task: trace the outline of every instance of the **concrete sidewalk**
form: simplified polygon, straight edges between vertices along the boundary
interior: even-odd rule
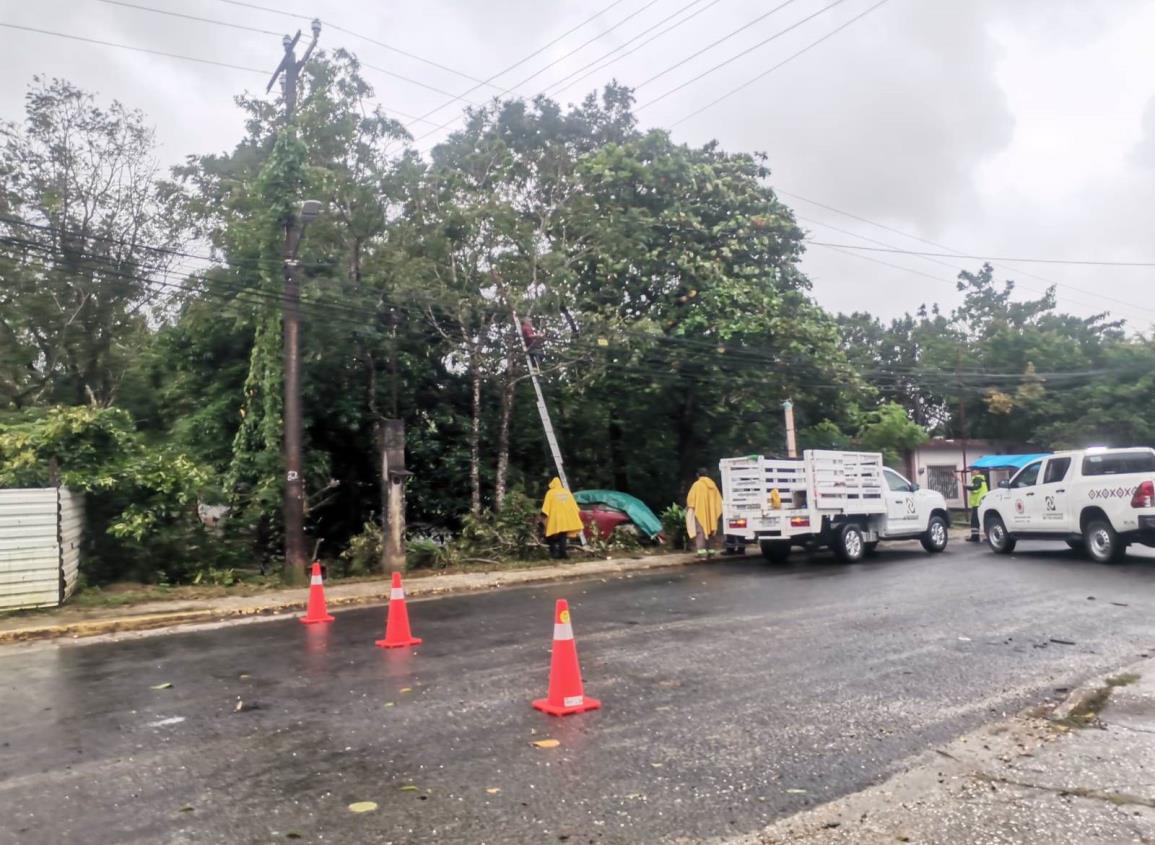
[[[805,845],[922,843],[929,845],[1104,845],[1108,843],[1155,843],[1155,665],[1148,660],[1083,686],[1058,706],[1052,705],[987,727],[914,760],[910,768],[879,786],[784,819],[754,836],[724,840],[729,845]]]
[[[18,613],[0,620],[0,644],[61,637],[80,638],[125,631],[137,631],[255,616],[270,616],[304,610],[308,587],[275,590],[252,595],[149,602],[124,607],[79,609],[66,606],[51,612]],[[408,597],[417,598],[452,593],[479,591],[532,583],[603,576],[626,577],[633,573],[697,562],[694,554],[667,554],[648,557],[585,561],[489,571],[406,576],[406,590]],[[382,579],[326,586],[326,596],[329,609],[386,602],[390,581]]]

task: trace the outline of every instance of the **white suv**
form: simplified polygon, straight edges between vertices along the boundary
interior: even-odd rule
[[[1138,447],[1060,452],[1028,464],[1011,479],[983,498],[978,516],[992,550],[1003,555],[1012,552],[1018,539],[1064,540],[1072,549],[1084,549],[1095,561],[1106,562],[1121,560],[1131,542],[1155,547],[1155,449]]]

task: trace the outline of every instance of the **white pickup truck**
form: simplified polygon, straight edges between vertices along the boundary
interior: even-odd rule
[[[844,562],[854,562],[873,552],[882,539],[919,539],[927,552],[943,552],[948,542],[949,511],[941,494],[921,489],[884,465],[880,453],[815,450],[804,452],[802,459],[776,459],[757,456],[723,459],[720,464],[722,482],[724,532],[749,542],[758,541],[764,556],[772,562],[785,561],[794,545],[809,547],[828,546]]]
[[[980,505],[979,516],[990,546],[996,553],[1010,554],[1019,539],[1063,540],[1073,549],[1086,551],[1096,562],[1120,561],[1131,543],[1155,546],[1155,450],[1143,447],[1061,451],[1026,465],[1009,481],[987,494]]]

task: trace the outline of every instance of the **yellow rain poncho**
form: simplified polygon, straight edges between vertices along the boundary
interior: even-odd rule
[[[562,486],[560,479],[555,477],[551,482],[542,504],[541,511],[546,518],[545,533],[547,537],[563,533],[573,536],[581,532],[583,527],[578,506],[571,493]]]
[[[690,488],[687,498],[687,509],[692,510],[708,538],[716,532],[722,509],[722,497],[714,481],[708,477],[702,475]]]

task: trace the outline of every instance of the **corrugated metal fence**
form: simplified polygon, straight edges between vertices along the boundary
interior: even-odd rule
[[[37,488],[33,489],[0,489],[0,609],[58,606],[74,592],[77,582],[83,518],[83,497],[65,488]]]

